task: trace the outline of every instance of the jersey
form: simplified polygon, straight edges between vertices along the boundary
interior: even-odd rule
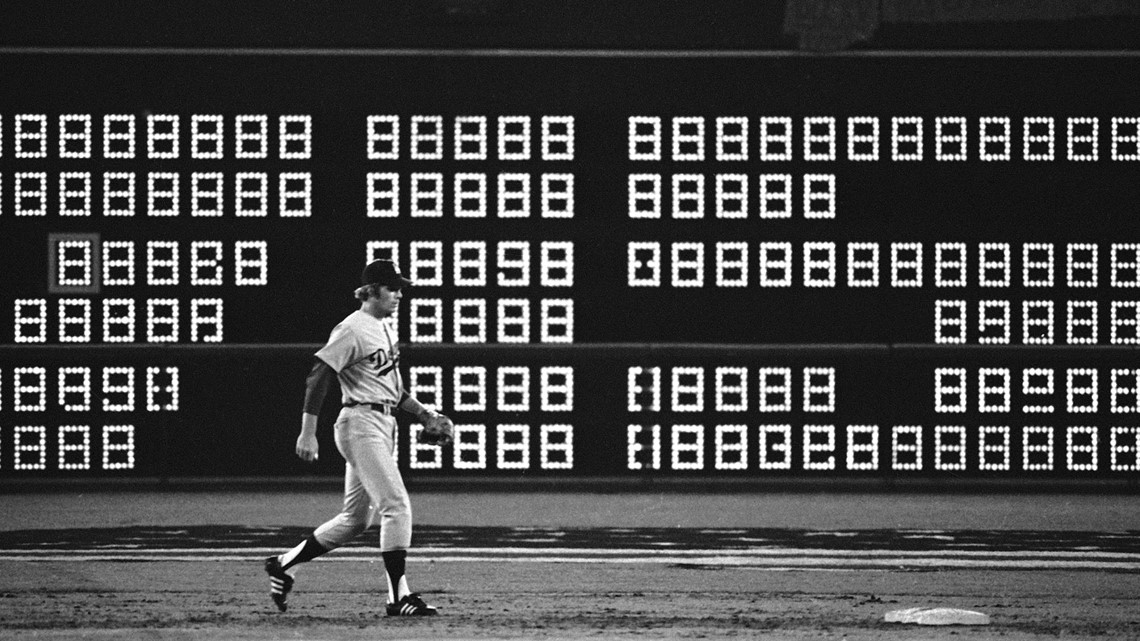
[[[386,323],[361,310],[357,310],[348,316],[332,330],[327,344],[315,355],[337,372],[342,394],[342,405],[351,402],[398,404],[403,393],[403,384],[399,370],[399,350]]]

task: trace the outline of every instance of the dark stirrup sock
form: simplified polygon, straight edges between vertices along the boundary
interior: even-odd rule
[[[383,552],[382,555],[389,583],[389,589],[391,601],[398,601],[400,597],[399,592],[400,582],[405,573],[407,550],[392,550],[394,551]]]
[[[314,536],[310,535],[303,543],[301,548],[293,558],[286,560],[287,556],[283,557],[282,570],[287,569],[301,563],[307,562],[328,552],[329,550],[320,544]]]

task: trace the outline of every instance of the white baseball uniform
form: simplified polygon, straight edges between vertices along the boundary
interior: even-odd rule
[[[404,390],[399,368],[399,349],[387,324],[360,309],[348,316],[331,331],[328,343],[315,355],[336,371],[342,392],[342,407],[335,424],[335,444],[346,461],[344,507],[338,515],[315,529],[314,536],[320,544],[330,550],[347,543],[368,527],[374,508],[380,517],[380,548],[382,552],[407,549],[411,543],[412,520],[410,500],[394,457],[396,422],[394,415]]]

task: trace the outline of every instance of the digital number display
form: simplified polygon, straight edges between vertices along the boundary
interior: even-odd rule
[[[418,427],[401,415],[397,449],[400,465],[419,474],[632,476],[713,474],[742,479],[795,475],[847,475],[898,478],[980,476],[1127,478],[1140,471],[1140,370],[1132,353],[1089,352],[1087,348],[1044,355],[1010,347],[948,354],[943,346],[619,346],[594,344],[537,349],[517,345],[474,351],[468,346],[408,346],[406,383],[422,402],[453,417],[458,428],[454,445],[443,447],[418,442]],[[26,347],[7,349],[8,361],[37,364],[0,369],[0,413],[5,422],[0,445],[0,477],[90,474],[185,477],[209,475],[281,475],[339,471],[332,435],[333,410],[323,412],[320,436],[325,455],[315,468],[290,456],[298,410],[289,397],[301,394],[311,346],[243,346],[224,349],[48,350]]]
[[[1140,112],[1127,59],[1106,56],[641,56],[66,54],[0,53],[9,91],[0,103],[0,476],[286,474],[303,468],[289,459],[309,356],[351,309],[360,267],[374,258],[392,258],[415,283],[393,326],[407,353],[405,379],[424,402],[456,416],[456,444],[444,449],[416,442],[416,426],[401,425],[400,465],[420,473],[615,475],[1030,475],[1122,478],[1137,470],[1140,408],[1135,351],[1140,342],[1140,180]]]

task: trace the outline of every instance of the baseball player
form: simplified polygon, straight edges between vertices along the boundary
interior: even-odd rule
[[[270,578],[272,600],[282,612],[286,610],[296,567],[349,542],[368,527],[374,510],[380,517],[379,544],[386,571],[388,594],[386,612],[388,616],[437,614],[437,609],[410,590],[405,574],[406,555],[411,542],[412,518],[409,497],[394,458],[396,410],[406,410],[425,426],[419,440],[444,444],[452,439],[453,426],[448,417],[428,409],[404,389],[399,367],[399,349],[385,320],[394,316],[410,280],[399,274],[391,260],[375,260],[363,269],[360,287],[354,292],[361,306],[333,329],[326,345],[315,354],[314,365],[307,379],[301,430],[296,442],[296,455],[306,461],[318,460],[317,424],[320,408],[334,376],[340,383],[343,404],[335,424],[335,442],[346,463],[343,510],[318,528],[295,548],[265,560],[264,567]]]

